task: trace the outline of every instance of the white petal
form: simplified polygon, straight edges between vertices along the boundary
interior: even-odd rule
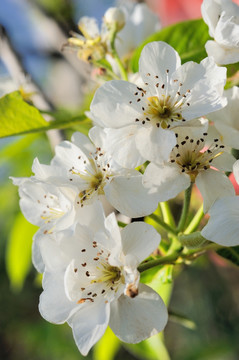
[[[203,207],[204,213],[208,212],[208,211],[212,205],[218,198],[227,196],[231,196],[235,194],[235,192],[232,184],[227,176],[220,172],[212,169],[208,169],[201,172],[196,178],[196,184],[203,197]]]
[[[74,144],[68,141],[63,141],[63,142],[55,147],[55,152],[56,154],[52,160],[51,164],[60,166],[64,171],[65,169],[69,172],[73,165],[77,170],[79,167],[79,155],[81,158],[81,162],[84,161],[89,162],[88,157],[88,150],[86,154],[84,151]]]
[[[109,303],[105,304],[104,302],[98,302],[96,303],[90,303],[90,305],[83,307],[68,320],[69,324],[72,328],[75,341],[80,352],[85,356],[87,355],[89,351],[96,342],[101,338],[105,331],[108,325],[109,320],[110,308]]]
[[[136,118],[138,118],[140,114],[141,107],[136,101],[136,97],[134,94],[138,92],[137,86],[133,84],[126,81],[117,80],[113,80],[107,82],[99,88],[96,92],[92,101],[90,109],[94,120],[98,125],[102,127],[119,128],[123,126],[134,124]]]
[[[164,42],[159,41],[157,42],[152,42],[148,44],[143,48],[139,61],[139,71],[141,76],[144,81],[154,87],[156,82],[163,83],[167,83],[168,79],[171,75],[181,64],[181,60],[178,54],[171,46]],[[158,76],[157,81],[155,80],[155,76]],[[169,72],[166,71],[169,70]]]
[[[209,86],[211,87],[215,87],[220,95],[222,96],[224,91],[224,87],[226,83],[227,70],[225,67],[217,66],[213,57],[207,57],[202,60],[200,64],[201,65],[205,68],[205,73],[204,78]],[[224,100],[222,100],[223,106],[227,104],[225,103],[224,105]]]
[[[70,141],[78,147],[82,149],[84,153],[88,155],[89,157],[90,153],[95,151],[95,148],[91,142],[88,137],[83,134],[79,132],[75,132],[72,136]]]
[[[226,69],[217,67],[212,59],[207,59],[207,61],[203,61],[199,64],[192,62],[188,62],[184,64],[173,74],[173,78],[178,79],[183,84],[180,90],[180,94],[186,94],[187,98],[187,102],[191,106],[184,105],[182,108],[182,115],[187,121],[207,114],[221,108],[226,105],[226,99],[222,98],[221,95],[226,79]],[[177,83],[173,83],[172,86],[176,89]],[[212,71],[208,73],[207,67]],[[190,90],[189,94],[186,92]],[[214,77],[216,77],[216,81]]]
[[[149,191],[143,186],[142,181],[142,175],[134,176],[120,176],[114,177],[108,185],[104,189],[106,196],[111,204],[120,212],[125,215],[131,217],[140,217],[148,215],[152,213],[156,208],[158,204],[157,200],[153,194],[149,194]]]
[[[99,147],[105,149],[106,137],[105,129],[103,129],[98,126],[94,126],[89,130],[89,134],[88,134],[92,142],[94,143],[95,147]]]
[[[217,129],[222,137],[222,139],[223,143],[233,148],[238,149],[239,149],[239,129],[235,129],[231,124],[225,123],[226,117],[224,121],[225,122],[219,121],[215,121],[215,123],[214,124]],[[229,114],[225,114],[228,118]],[[215,118],[217,113],[214,114]]]
[[[40,240],[38,237],[40,238],[39,232],[41,232],[41,230],[38,230],[36,234],[35,234],[33,238],[32,249],[32,261],[34,266],[38,272],[43,273],[44,271],[45,265],[43,261],[41,253],[39,244]]]
[[[106,248],[110,250],[114,248],[119,246],[121,249],[121,236],[117,221],[115,214],[116,213],[110,213],[105,220],[105,227],[109,232],[111,236],[111,243],[108,239],[108,243],[102,243]]]
[[[79,28],[82,32],[85,37],[95,38],[99,36],[100,35],[99,28],[97,22],[98,21],[94,18],[85,16],[79,19],[78,26]]]
[[[111,303],[110,327],[119,339],[125,342],[132,343],[137,343],[147,338],[156,334],[164,329],[168,319],[167,310],[160,296],[153,290],[144,284],[140,284],[139,289],[139,293],[134,299],[123,295],[116,301]]]
[[[83,207],[78,207],[77,211],[76,220],[82,225],[84,225],[90,228],[94,227],[94,231],[98,231],[104,228],[104,221],[105,219],[103,207],[101,202],[97,200],[96,200],[91,204],[89,204]]]
[[[60,248],[60,243],[64,237],[69,238],[73,234],[72,230],[68,230],[64,231],[58,233],[46,234],[40,229],[36,234],[34,238],[36,250],[38,246],[46,271],[57,272],[65,269],[69,262],[69,258],[65,252]]]
[[[190,177],[186,174],[181,172],[176,166],[168,164],[164,165],[156,165],[152,163],[147,167],[143,177],[143,183],[145,187],[151,189],[151,191],[157,198],[159,202],[168,200],[174,197],[182,191],[187,189],[190,185]]]
[[[199,138],[203,136],[203,133],[207,132],[208,128],[208,120],[204,118],[200,117],[192,120],[187,121],[183,123],[178,126],[173,128],[173,131],[178,134],[178,136],[183,138],[184,137],[188,136],[191,138]]]
[[[236,160],[233,155],[225,151],[221,155],[217,157],[212,161],[211,166],[216,168],[222,171],[232,171],[233,165],[234,164]]]
[[[147,258],[158,246],[160,242],[161,238],[160,234],[155,230],[153,226],[150,225],[143,222],[133,222],[122,229],[121,233],[122,241],[122,247],[124,255],[131,255],[135,257],[139,263]]]
[[[39,310],[43,318],[50,322],[60,324],[65,322],[69,318],[79,305],[70,301],[66,296],[64,286],[64,282],[63,280],[64,274],[63,270],[62,272],[50,273],[44,273],[43,282],[44,291],[42,293],[40,297]]]
[[[120,129],[105,129],[105,133],[107,134],[107,138],[105,144],[105,150],[111,154],[114,160],[122,166],[126,168],[134,168],[142,164],[146,159],[140,155],[139,151],[136,146],[135,139],[137,132],[140,127],[136,125],[132,125],[130,126],[126,126]]]
[[[209,27],[209,33],[211,37],[214,37],[214,34],[218,19],[221,13],[221,8],[220,4],[213,0],[204,0],[201,7],[201,11],[203,19],[205,22]]]
[[[130,53],[138,46],[149,36],[157,31],[160,27],[158,16],[150,10],[146,4],[142,3],[134,3],[124,2],[120,8],[125,12],[126,18],[126,23],[124,28],[120,32],[117,36],[116,41],[116,48],[120,57]]]
[[[48,165],[40,164],[38,159],[36,157],[33,162],[32,168],[32,172],[36,175],[34,176],[39,180],[45,180],[50,177],[56,175],[56,171],[59,172],[60,170],[53,166]]]
[[[210,216],[209,222],[207,224],[203,229],[201,233],[207,239],[224,246],[234,246],[239,245],[239,197],[232,196],[234,197],[227,197],[219,199],[214,203],[209,212]]]
[[[237,62],[239,61],[239,50],[238,48],[230,49],[227,48],[222,46],[216,42],[211,40],[209,40],[205,45],[205,46],[208,56],[213,56],[216,63],[218,64],[225,65]]]
[[[232,14],[237,16],[229,16],[226,12],[222,12],[218,22],[214,36],[215,41],[220,44],[226,47],[231,48],[237,48],[237,49],[239,53],[239,45],[238,41],[239,35],[239,26],[238,22],[239,14],[239,9],[238,5],[236,8],[237,12],[237,14]]]
[[[176,140],[175,133],[172,131],[154,127],[155,126],[150,126],[146,127],[140,127],[135,137],[136,145],[142,157],[147,160],[156,162],[161,163],[168,160],[170,153],[172,149],[176,144]]]

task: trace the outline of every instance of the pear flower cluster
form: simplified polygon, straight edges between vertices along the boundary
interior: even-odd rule
[[[115,333],[122,341],[135,343],[162,331],[167,321],[167,311],[160,296],[146,285],[139,284],[140,275],[137,269],[138,265],[156,249],[160,242],[160,236],[152,226],[139,221],[126,226],[120,233],[114,212],[105,218],[101,200],[105,198],[119,212],[130,217],[140,217],[152,213],[157,206],[157,200],[143,185],[141,173],[133,169],[127,169],[120,166],[104,151],[105,141],[100,130],[96,129],[90,133],[94,143],[81,133],[74,133],[71,142],[65,141],[58,145],[50,165],[39,164],[38,158],[34,160],[33,169],[34,175],[29,178],[13,178],[14,184],[19,186],[20,202],[21,209],[27,220],[40,227],[34,237],[33,248],[33,262],[37,270],[44,273],[43,284],[44,291],[40,299],[39,309],[44,318],[54,323],[61,323],[67,321],[72,328],[77,345],[82,354],[86,355],[91,347],[97,342],[109,324]],[[151,315],[141,319],[141,327],[137,318],[148,307]]]
[[[129,343],[137,343],[163,330],[167,322],[168,316],[166,307],[158,293],[140,281],[139,265],[159,247],[161,237],[154,227],[141,221],[135,221],[120,229],[116,214],[120,213],[130,218],[139,218],[152,214],[160,203],[176,197],[179,193],[196,185],[202,196],[204,213],[209,212],[210,220],[201,233],[204,238],[221,245],[230,246],[239,244],[236,235],[238,228],[239,205],[233,186],[225,173],[233,170],[235,178],[239,184],[239,163],[230,153],[231,147],[238,148],[238,122],[234,116],[238,105],[238,87],[223,92],[226,81],[226,68],[217,66],[212,56],[206,58],[199,64],[192,61],[182,64],[178,53],[169,44],[160,41],[148,43],[143,49],[139,61],[138,84],[118,79],[106,82],[96,91],[91,104],[89,113],[94,125],[89,132],[89,137],[78,132],[74,133],[70,141],[64,141],[56,146],[55,153],[50,165],[41,164],[36,157],[32,169],[34,175],[28,178],[12,178],[15,185],[19,186],[20,207],[27,220],[39,228],[33,239],[33,262],[37,270],[43,274],[43,291],[40,297],[39,309],[42,316],[50,322],[60,324],[66,322],[71,326],[75,342],[84,356],[102,336],[109,325],[119,339]],[[106,55],[106,42],[93,19],[82,18],[79,24],[83,36],[76,35],[68,41],[77,48],[79,57],[98,60]],[[104,17],[109,29],[111,20],[119,23],[118,32],[129,19],[129,10],[109,10]],[[203,5],[204,13],[208,2],[205,0]]]

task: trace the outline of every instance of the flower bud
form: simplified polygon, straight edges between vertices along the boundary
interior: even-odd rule
[[[116,26],[117,31],[119,31],[124,27],[125,23],[125,17],[124,12],[120,9],[116,7],[110,7],[106,12],[104,16],[104,21],[107,27],[110,28],[115,24]]]

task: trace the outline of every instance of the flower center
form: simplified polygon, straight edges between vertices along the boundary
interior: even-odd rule
[[[107,263],[103,261],[99,264],[102,265],[96,268],[100,271],[100,273],[99,277],[91,281],[91,283],[96,283],[107,282],[114,283],[119,280],[120,280],[121,276],[121,272],[119,268],[117,267],[112,266]]]
[[[107,302],[114,298],[119,289],[125,282],[125,278],[120,268],[119,267],[110,265],[108,260],[110,256],[110,252],[95,241],[91,242],[93,243],[89,243],[90,248],[83,248],[81,251],[82,255],[78,265],[74,268],[74,272],[76,277],[76,282],[78,282],[77,278],[78,274],[80,278],[80,283],[82,287],[80,289],[80,300],[78,296],[77,303],[80,304],[86,301],[94,302],[97,297],[104,297],[106,302]]]
[[[205,137],[208,133],[204,133],[202,138],[196,140],[186,135],[185,139],[177,144],[172,151],[170,157],[170,162],[175,163],[181,168],[181,172],[187,173],[190,177],[193,183],[198,173],[209,168],[214,159],[221,155],[223,152],[224,145],[219,145],[218,143],[219,139],[215,138],[213,142],[210,147],[203,151],[205,141]]]
[[[48,212],[44,210],[41,216],[42,219],[45,220],[45,223],[50,223],[52,219],[53,220],[54,220],[63,216],[64,214],[64,213],[61,209],[51,208],[48,207]]]
[[[166,73],[166,77],[164,77],[164,82],[159,80],[160,76],[157,75],[153,76],[149,73],[147,75],[150,79],[150,84],[145,81],[145,89],[137,87],[137,91],[134,94],[136,100],[130,100],[128,104],[133,104],[135,101],[141,107],[142,113],[135,120],[135,122],[140,122],[144,125],[151,124],[155,125],[164,129],[169,129],[182,124],[179,123],[187,121],[182,114],[185,108],[190,106],[191,93],[190,89],[185,90],[183,84],[177,79],[169,78],[169,71],[167,68]],[[150,94],[155,93],[156,95],[147,97],[147,87],[150,88]]]
[[[58,197],[50,193],[46,193],[43,197],[37,200],[37,201],[39,205],[40,203],[43,208],[42,212],[40,216],[41,219],[44,220],[45,224],[48,224],[55,220],[59,219],[60,218],[69,210],[69,205],[68,207],[67,203],[62,203],[60,202]]]
[[[147,97],[148,105],[148,106],[145,112],[145,114],[150,116],[156,123],[160,123],[160,125],[163,129],[167,128],[168,122],[167,120],[171,117],[172,117],[172,112],[169,101],[169,97],[165,101],[165,98],[163,98],[159,99],[157,96]]]
[[[107,49],[105,44],[100,35],[94,36],[96,37],[91,37],[83,26],[79,26],[79,28],[83,34],[85,36],[83,37],[76,33],[72,32],[71,31],[72,37],[68,38],[68,43],[69,47],[77,50],[78,52],[78,57],[84,61],[89,62],[93,60],[97,61],[98,60],[102,59],[105,55]]]
[[[79,193],[79,198],[76,203],[82,207],[96,195],[104,195],[104,187],[106,183],[112,176],[110,169],[110,164],[106,162],[103,155],[104,155],[100,148],[97,148],[95,154],[91,154],[92,158],[87,159],[89,161],[82,159],[80,155],[78,158],[80,162],[79,170],[74,167],[72,167],[69,171],[71,175],[76,175],[82,180],[84,185],[83,189]],[[76,177],[72,176],[68,179],[73,183],[78,180]],[[77,183],[74,184],[77,186]]]
[[[101,186],[104,179],[103,174],[100,172],[96,173],[94,176],[93,175],[91,179],[90,188],[99,189]],[[103,189],[98,190],[103,193]]]

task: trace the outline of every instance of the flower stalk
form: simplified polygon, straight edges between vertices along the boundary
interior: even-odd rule
[[[156,215],[155,214],[151,214],[149,217],[153,220],[163,228],[170,234],[175,236],[176,234],[177,236],[177,233],[176,229],[175,229],[165,222],[160,218]]]
[[[180,219],[178,224],[177,231],[178,233],[183,231],[184,229],[187,218],[190,205],[191,196],[193,183],[191,183],[189,187],[185,190],[184,200],[183,207]]]
[[[118,33],[117,25],[115,22],[114,26],[112,26],[110,34],[110,39],[111,53],[113,57],[116,62],[121,75],[122,79],[127,81],[128,79],[127,73],[120,59],[115,47],[115,41],[117,33]]]
[[[203,205],[201,205],[194,217],[184,232],[184,234],[190,234],[194,232],[198,227],[200,223],[204,216]]]
[[[164,265],[169,264],[175,264],[179,257],[179,254],[177,253],[173,253],[171,254],[158,259],[149,261],[141,264],[137,268],[140,273],[156,266]]]

